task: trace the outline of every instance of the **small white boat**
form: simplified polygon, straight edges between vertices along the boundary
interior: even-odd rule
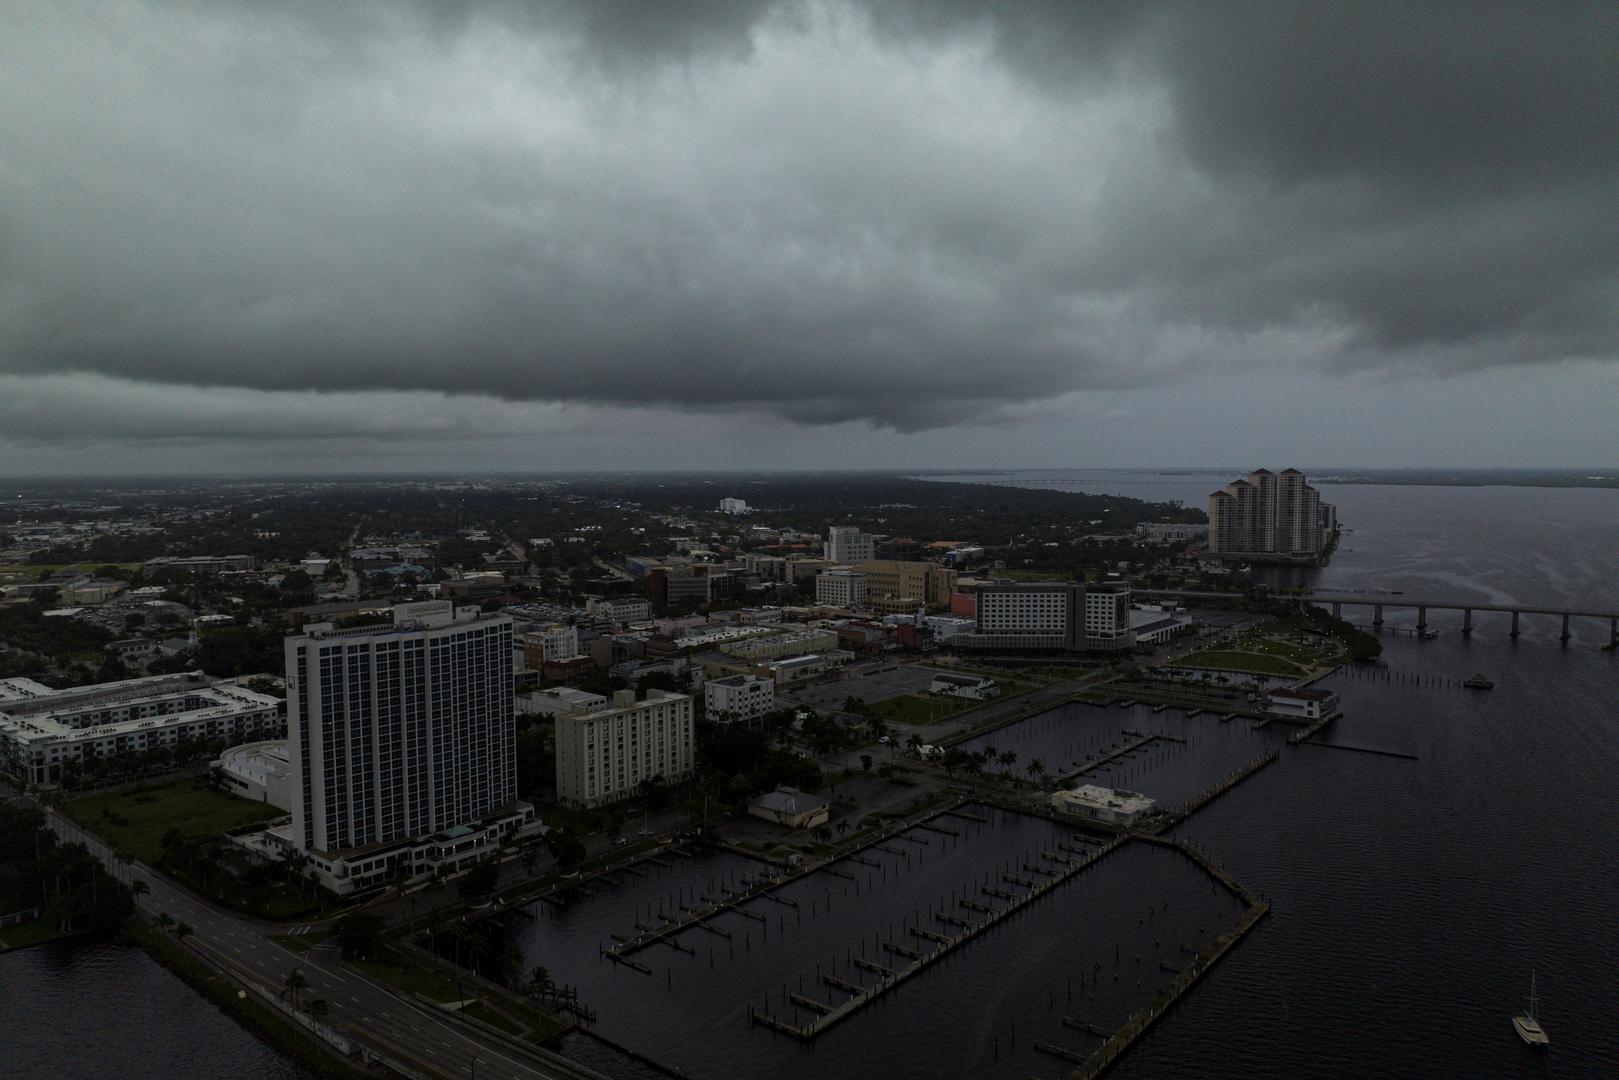
[[[1513,1019],[1514,1028],[1524,1043],[1532,1047],[1545,1047],[1549,1045],[1549,1038],[1536,1016],[1537,1004],[1535,977],[1532,970],[1531,988],[1526,1011],[1517,1015]]]

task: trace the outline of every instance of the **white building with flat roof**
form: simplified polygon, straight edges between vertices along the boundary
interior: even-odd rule
[[[1151,810],[1155,804],[1153,799],[1139,793],[1087,784],[1071,790],[1059,790],[1051,796],[1052,807],[1058,813],[1125,827],[1132,825]]]
[[[732,515],[745,515],[750,513],[750,508],[746,501],[742,499],[729,497],[720,499],[719,506],[720,512]]]
[[[287,739],[283,739],[243,744],[229,748],[212,764],[220,771],[227,789],[240,797],[269,804],[291,812],[291,765]]]
[[[815,595],[817,604],[846,608],[866,607],[869,595],[869,582],[865,574],[850,570],[828,570],[815,576]]]
[[[750,723],[773,711],[775,707],[775,683],[773,679],[751,674],[740,674],[732,676],[707,680],[704,685],[705,715],[708,720],[723,723]]]
[[[834,526],[829,528],[824,550],[826,560],[831,563],[848,564],[873,560],[875,556],[875,536],[865,533],[855,526]]]
[[[198,672],[147,677],[57,690],[26,678],[0,679],[0,763],[14,775],[44,787],[59,783],[63,765],[70,761],[175,747],[182,742],[225,743],[245,737],[279,735],[283,723],[280,699],[225,682],[216,682]]]
[[[643,783],[654,780],[672,784],[687,779],[695,770],[695,740],[692,696],[652,689],[639,702],[633,689],[615,692],[611,707],[562,713],[555,719],[556,781],[558,800],[569,807],[593,808],[637,796]]]

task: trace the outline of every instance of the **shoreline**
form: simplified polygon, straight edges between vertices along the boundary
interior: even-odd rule
[[[112,942],[138,948],[237,1024],[241,1029],[312,1076],[327,1080],[374,1080],[375,1075],[335,1056],[249,996],[239,997],[234,978],[207,963],[137,914],[118,930],[108,935]]]

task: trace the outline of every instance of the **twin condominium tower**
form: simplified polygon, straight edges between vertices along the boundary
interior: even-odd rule
[[[1319,491],[1307,484],[1305,474],[1291,467],[1277,474],[1262,468],[1210,495],[1208,552],[1219,557],[1259,562],[1318,562],[1325,551],[1326,534],[1335,529],[1333,507],[1320,501]]]

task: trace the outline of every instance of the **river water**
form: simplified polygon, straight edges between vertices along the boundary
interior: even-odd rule
[[[1117,1066],[1119,1078],[1619,1077],[1619,800],[1619,654],[1599,651],[1607,626],[1577,622],[1565,648],[1554,620],[1525,617],[1520,639],[1507,638],[1506,615],[1480,615],[1472,638],[1457,634],[1459,615],[1432,613],[1437,640],[1384,635],[1386,668],[1346,670],[1326,683],[1342,694],[1345,715],[1313,746],[1278,746],[1281,734],[1179,713],[1071,707],[992,736],[997,747],[1053,764],[1095,756],[1129,729],[1178,735],[1185,743],[1157,742],[1097,778],[1175,803],[1263,749],[1278,748],[1281,759],[1186,821],[1180,832],[1273,903],[1271,914]],[[795,885],[799,908],[755,902],[774,922],[727,915],[724,936],[688,930],[686,952],[662,947],[639,954],[652,976],[599,959],[603,942],[757,866],[735,856],[702,854],[513,926],[529,964],[544,963],[597,1011],[600,1034],[701,1077],[1062,1076],[1070,1065],[1034,1048],[1035,1040],[1083,1051],[1095,1043],[1060,1024],[1062,1014],[1112,1026],[1166,978],[1155,961],[1220,932],[1234,909],[1177,853],[1128,846],[806,1047],[748,1022],[750,1003],[803,1023],[784,990],[836,1000],[819,976],[849,977],[854,955],[872,956],[922,912],[1057,840],[1050,823],[992,813],[987,825],[956,821],[959,838],[921,832],[912,856],[868,852],[871,861]],[[1296,573],[1322,588],[1619,609],[1619,490],[1324,485],[1348,531],[1330,567]],[[139,952],[109,944],[30,949],[0,957],[0,1076],[298,1078],[303,1076]],[[1195,504],[1230,476],[1050,473],[1017,481]],[[1551,1052],[1526,1053],[1509,1025],[1536,971]],[[613,1075],[653,1075],[578,1038],[568,1050]],[[1454,683],[1478,671],[1496,680],[1493,691],[1464,691]],[[1390,610],[1389,622],[1414,622],[1414,613]]]
[[[10,1080],[177,1080],[310,1080],[310,1075],[257,1040],[139,949],[111,943],[58,943],[0,954],[0,1075]]]

